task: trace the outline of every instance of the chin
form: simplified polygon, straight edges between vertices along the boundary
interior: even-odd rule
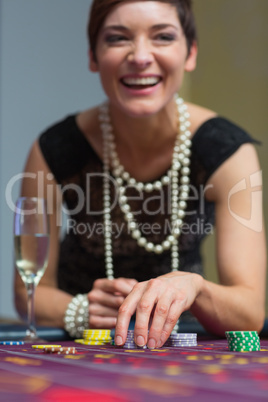
[[[133,104],[127,104],[127,102],[126,102],[122,104],[120,109],[126,114],[132,117],[137,118],[145,118],[155,114],[161,109],[161,107],[157,105],[155,101],[154,102],[150,101],[150,102],[143,101],[141,102],[133,102]]]

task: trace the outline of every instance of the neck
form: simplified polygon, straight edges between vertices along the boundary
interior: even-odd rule
[[[112,124],[114,128],[114,132],[115,138],[119,151],[123,149],[131,154],[143,152],[152,152],[156,151],[164,145],[168,143],[173,142],[177,132],[177,125],[176,106],[173,100],[167,107],[156,114],[149,116],[138,118],[134,118],[123,113],[112,105],[110,107],[110,112]]]

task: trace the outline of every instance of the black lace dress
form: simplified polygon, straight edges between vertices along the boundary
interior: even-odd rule
[[[103,164],[76,124],[76,115],[71,115],[45,131],[39,138],[40,148],[47,163],[62,189],[64,202],[69,211],[66,226],[66,234],[61,244],[58,268],[58,288],[73,294],[89,292],[95,279],[105,277],[104,246],[102,204],[102,182]],[[246,132],[224,118],[216,117],[205,122],[194,135],[192,141],[191,170],[191,189],[179,243],[180,261],[180,270],[203,274],[200,246],[204,237],[213,231],[214,217],[214,204],[207,201],[204,196],[207,181],[211,174],[244,143],[255,142]],[[112,216],[114,272],[116,277],[134,278],[143,281],[170,272],[171,261],[170,250],[159,255],[148,252],[137,244],[130,235],[117,199],[115,188],[111,180],[112,198]],[[139,224],[139,228],[146,238],[155,243],[161,243],[170,229],[169,213],[170,209],[170,188],[164,185],[162,192],[156,191],[151,193],[139,192],[132,188],[126,193],[131,197],[129,202]]]

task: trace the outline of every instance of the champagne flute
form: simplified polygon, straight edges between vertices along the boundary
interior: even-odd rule
[[[41,198],[29,197],[21,197],[17,200],[14,218],[14,237],[15,259],[16,266],[21,277],[26,287],[27,293],[28,327],[24,341],[30,342],[39,340],[36,331],[34,320],[34,299],[35,289],[43,275],[47,266],[48,261],[49,241],[49,229],[47,209],[45,200]]]

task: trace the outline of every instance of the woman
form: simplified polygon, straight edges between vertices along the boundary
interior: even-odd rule
[[[181,87],[185,71],[195,70],[197,53],[196,33],[190,0],[146,1],[94,0],[92,7],[88,30],[90,42],[90,70],[99,74],[108,99],[106,103],[67,118],[46,130],[34,144],[25,167],[25,172],[42,173],[44,197],[48,199],[51,215],[51,245],[48,268],[37,289],[35,309],[39,324],[62,326],[73,336],[80,336],[84,328],[116,328],[115,342],[120,345],[125,341],[126,333],[132,314],[136,313],[135,340],[139,346],[159,347],[164,343],[180,317],[185,320],[189,311],[211,332],[222,335],[225,330],[261,330],[264,321],[265,271],[266,264],[264,231],[256,229],[258,223],[254,213],[250,225],[240,217],[248,217],[251,209],[251,192],[249,184],[242,191],[238,191],[239,182],[259,179],[260,168],[251,136],[227,120],[217,116],[215,112],[185,102],[176,96]],[[204,236],[213,230],[214,221],[217,234],[217,266],[220,283],[215,284],[203,279],[200,245]],[[26,297],[23,285],[16,274],[16,306],[21,315],[26,313]],[[22,195],[35,196],[40,193],[40,180],[24,179],[22,187]],[[64,241],[59,245],[60,208],[63,201],[69,212]],[[261,211],[261,200],[253,207]]]

